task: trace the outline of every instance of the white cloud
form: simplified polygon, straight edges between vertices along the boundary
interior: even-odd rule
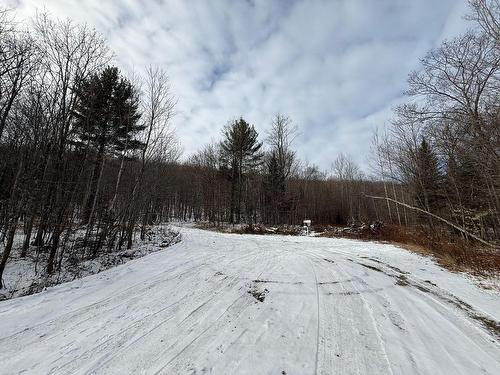
[[[464,0],[425,0],[411,1],[389,0],[277,1],[257,0],[238,1],[130,0],[7,0],[8,5],[16,6],[20,17],[27,17],[38,8],[44,8],[58,17],[68,17],[91,24],[106,35],[117,56],[117,63],[126,70],[139,69],[151,63],[164,66],[169,73],[175,93],[179,99],[178,114],[174,122],[186,153],[194,152],[204,143],[219,135],[221,127],[229,120],[240,115],[255,125],[260,132],[264,132],[277,110],[289,114],[300,128],[303,136],[297,138],[296,145],[301,157],[326,169],[339,152],[347,152],[366,168],[372,130],[389,119],[391,106],[399,100],[405,87],[406,76],[426,51],[444,38],[452,36],[463,30],[466,24],[462,17],[466,10]]]

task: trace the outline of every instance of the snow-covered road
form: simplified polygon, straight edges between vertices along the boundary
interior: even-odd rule
[[[337,239],[297,237],[234,235],[182,228],[183,242],[169,248],[96,275],[55,287],[36,295],[0,302],[0,374],[7,374],[267,374],[500,374],[500,345],[499,341],[500,295],[477,288],[468,278],[443,270],[430,260],[388,245]]]

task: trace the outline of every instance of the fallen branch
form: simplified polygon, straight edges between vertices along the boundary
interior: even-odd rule
[[[381,200],[385,200],[405,207],[409,209],[424,213],[448,225],[470,237],[483,244],[489,247],[496,248],[496,246],[471,233],[451,222],[441,217],[423,209],[404,203],[388,197],[381,197],[368,195],[364,194],[364,196],[369,198]]]

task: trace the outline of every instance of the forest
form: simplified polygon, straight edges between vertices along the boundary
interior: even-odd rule
[[[47,254],[43,273],[54,274],[64,255],[72,254],[77,261],[132,247],[134,241],[144,239],[150,226],[169,221],[195,221],[216,226],[236,224],[280,226],[302,224],[303,219],[310,219],[318,230],[338,226],[359,226],[380,223],[403,232],[417,230],[435,239],[439,246],[457,245],[469,250],[498,248],[500,241],[500,8],[497,1],[469,0],[469,31],[444,42],[423,56],[417,70],[409,72],[405,101],[394,109],[391,121],[374,131],[370,154],[371,172],[363,171],[343,150],[332,150],[331,169],[325,170],[300,160],[293,144],[301,135],[301,125],[285,114],[276,112],[262,133],[238,114],[228,114],[228,122],[213,130],[218,140],[203,146],[194,155],[182,155],[182,147],[172,124],[178,99],[170,84],[166,67],[146,66],[141,74],[128,74],[115,65],[114,55],[104,37],[91,27],[40,13],[26,26],[15,21],[15,10],[0,10],[0,236],[1,242],[0,281],[17,239],[21,238],[20,257],[41,253]]]

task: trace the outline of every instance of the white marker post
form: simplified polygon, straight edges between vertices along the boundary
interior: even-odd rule
[[[305,220],[303,220],[304,228],[306,231],[306,235],[309,235],[309,228],[311,224],[311,220],[307,219]]]

